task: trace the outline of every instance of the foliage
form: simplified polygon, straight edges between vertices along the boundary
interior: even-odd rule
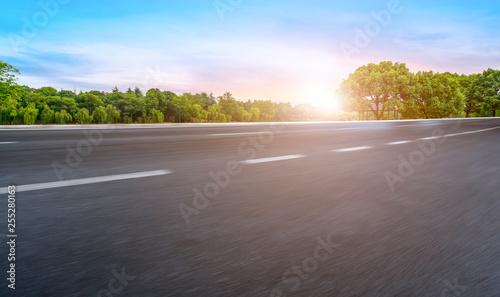
[[[496,115],[496,111],[500,106],[500,70],[488,69],[482,73],[479,78],[479,92],[481,95],[483,100],[482,104],[485,109],[491,111],[493,117],[497,116]]]
[[[2,114],[10,111],[16,108],[17,104],[17,100],[20,92],[20,89],[16,82],[17,81],[16,74],[20,74],[19,70],[15,68],[11,65],[4,62],[0,59],[0,111]]]
[[[106,115],[107,123],[113,124],[114,123],[118,123],[120,119],[120,111],[117,110],[116,107],[113,106],[108,104],[106,107],[105,112],[106,110]]]
[[[159,110],[153,109],[150,113],[150,114],[147,118],[147,122],[150,123],[163,123],[164,117],[163,112],[162,114]]]
[[[95,123],[102,124],[106,124],[108,120],[108,115],[105,108],[101,106],[100,106],[96,108],[92,114],[92,118]]]
[[[55,119],[55,111],[49,108],[51,107],[48,106],[46,104],[41,114],[41,120],[43,124],[50,124],[54,123]]]
[[[413,76],[404,63],[394,63],[389,61],[378,64],[372,63],[359,68],[345,80],[341,84],[338,95],[341,97],[344,110],[348,111],[371,110],[375,116],[379,121],[386,110],[394,109],[407,100],[408,100],[412,93],[412,80]]]
[[[441,74],[430,72],[418,72],[413,79],[413,91],[411,96],[407,100],[403,101],[402,115],[406,118],[426,118],[424,119],[456,117],[462,113],[465,105],[464,97],[460,90],[459,82],[449,73]]]
[[[59,124],[63,124],[70,123],[72,120],[73,119],[71,115],[66,110],[62,110],[55,113],[55,122]]]
[[[500,70],[489,69],[477,74],[465,75],[427,71],[412,73],[404,63],[382,62],[378,64],[370,64],[360,67],[345,80],[337,91],[337,96],[343,106],[344,112],[332,112],[307,104],[276,103],[270,100],[237,101],[229,91],[216,98],[211,92],[177,94],[155,88],[143,91],[137,87],[122,92],[115,86],[110,93],[94,90],[77,94],[69,90],[58,90],[49,86],[36,89],[18,85],[16,75],[20,74],[19,70],[0,60],[0,124],[48,124],[57,123],[61,124],[76,123],[84,124],[95,123],[134,123],[193,122],[197,123],[212,122],[232,122],[310,121],[321,120],[360,120],[361,112],[370,111],[374,120],[390,119],[394,116],[387,114],[396,110],[404,118],[434,118],[482,116],[496,116],[496,110],[500,108]]]
[[[102,106],[104,105],[103,101],[97,96],[93,94],[89,93],[82,93],[77,96],[76,101],[77,102],[79,107],[87,109],[91,114],[97,107]]]
[[[92,122],[92,118],[89,113],[89,112],[90,111],[85,108],[81,108],[76,115],[75,118],[80,124],[89,124]]]

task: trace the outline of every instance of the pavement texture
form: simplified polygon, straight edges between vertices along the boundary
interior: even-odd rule
[[[16,290],[7,288],[9,246],[4,243],[0,248],[3,275],[0,296],[346,296],[500,296],[500,119],[478,119],[348,123],[317,123],[234,125],[184,125],[84,127],[56,129],[0,129],[0,207],[4,225],[0,237],[7,243],[7,186],[16,184]]]

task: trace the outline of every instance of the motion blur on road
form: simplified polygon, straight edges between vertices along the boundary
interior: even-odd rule
[[[13,296],[500,296],[500,190],[500,120],[492,118],[356,123],[319,123],[224,125],[162,125],[147,127],[61,127],[38,129],[8,127],[0,131],[0,167],[1,213],[6,214],[8,185],[17,185],[16,289]],[[0,251],[3,264],[8,252],[8,245],[3,244]],[[9,290],[3,284],[0,295]],[[6,241],[5,227],[1,238]]]

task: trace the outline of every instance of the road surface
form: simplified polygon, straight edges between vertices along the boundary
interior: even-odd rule
[[[396,122],[157,126],[142,128],[0,129],[0,213],[4,216],[1,237],[7,243],[7,186],[16,185],[15,291],[7,287],[9,244],[3,244],[0,251],[3,274],[0,296],[443,296],[500,296],[500,119],[463,119]]]

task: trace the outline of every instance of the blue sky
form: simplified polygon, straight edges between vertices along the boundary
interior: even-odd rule
[[[246,0],[146,1],[58,0],[24,1],[20,0],[3,3],[0,25],[0,59],[12,64],[22,72],[19,83],[35,87],[50,85],[58,88],[84,90],[110,90],[115,84],[121,89],[138,86],[143,89],[154,87],[179,93],[206,91],[219,95],[228,90],[239,100],[260,99],[329,105],[340,82],[361,65],[388,60],[404,62],[414,71],[426,70],[474,73],[489,68],[500,68],[500,21],[500,4],[495,1],[478,1],[474,2],[405,0],[363,1],[276,1]],[[351,50],[351,55],[346,56],[342,48]],[[385,16],[380,22],[374,13]],[[364,42],[355,44],[356,37]]]

